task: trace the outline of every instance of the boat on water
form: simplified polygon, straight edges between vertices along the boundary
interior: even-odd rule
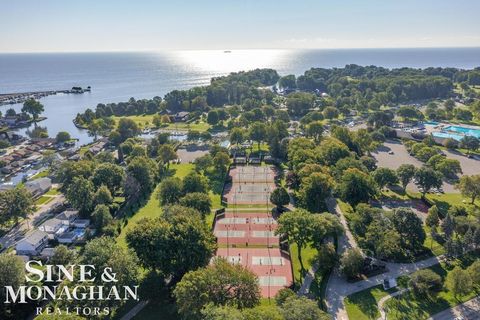
[[[229,50],[225,50],[224,53],[231,53],[231,51]]]

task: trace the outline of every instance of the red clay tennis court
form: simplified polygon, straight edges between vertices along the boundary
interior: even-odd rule
[[[231,263],[238,263],[249,269],[258,276],[262,295],[265,298],[273,298],[280,289],[290,286],[293,282],[292,269],[290,259],[288,253],[284,252],[279,248],[219,248],[217,251],[217,256],[223,257]]]
[[[267,213],[242,213],[228,212],[223,216],[215,221],[214,232],[219,244],[228,245],[241,245],[245,246],[254,245],[278,245],[279,237],[275,233],[277,226],[277,221]]]

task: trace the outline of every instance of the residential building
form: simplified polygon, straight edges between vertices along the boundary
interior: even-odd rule
[[[46,246],[48,242],[48,233],[38,230],[34,230],[16,244],[16,251],[18,255],[26,255],[31,256],[40,254],[41,252]]]

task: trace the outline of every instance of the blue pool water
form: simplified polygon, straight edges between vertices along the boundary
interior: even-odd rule
[[[465,135],[473,136],[477,138],[480,138],[480,129],[474,129],[465,127],[457,126],[450,126],[445,128],[446,131],[456,132],[461,133]]]
[[[439,124],[438,122],[432,121],[426,121],[425,120],[424,125],[430,125],[435,126]]]
[[[440,138],[450,138],[454,139],[458,141],[459,141],[464,137],[461,135],[452,133],[444,132],[434,132],[433,131],[432,136]]]
[[[79,238],[83,237],[85,233],[85,229],[79,228],[75,228],[73,231],[73,233],[77,236],[75,237]]]

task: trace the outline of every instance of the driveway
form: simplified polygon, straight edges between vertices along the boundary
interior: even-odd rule
[[[457,317],[461,317],[465,320],[474,320],[480,318],[480,297],[476,297],[462,304],[452,308],[443,311],[436,314],[432,316],[429,320],[451,320]]]
[[[22,239],[25,234],[30,230],[49,213],[49,211],[57,205],[62,203],[66,200],[62,194],[56,196],[53,200],[39,207],[40,208],[27,218],[15,226],[8,232],[4,236],[0,238],[0,243],[3,251],[15,245],[18,241]]]

